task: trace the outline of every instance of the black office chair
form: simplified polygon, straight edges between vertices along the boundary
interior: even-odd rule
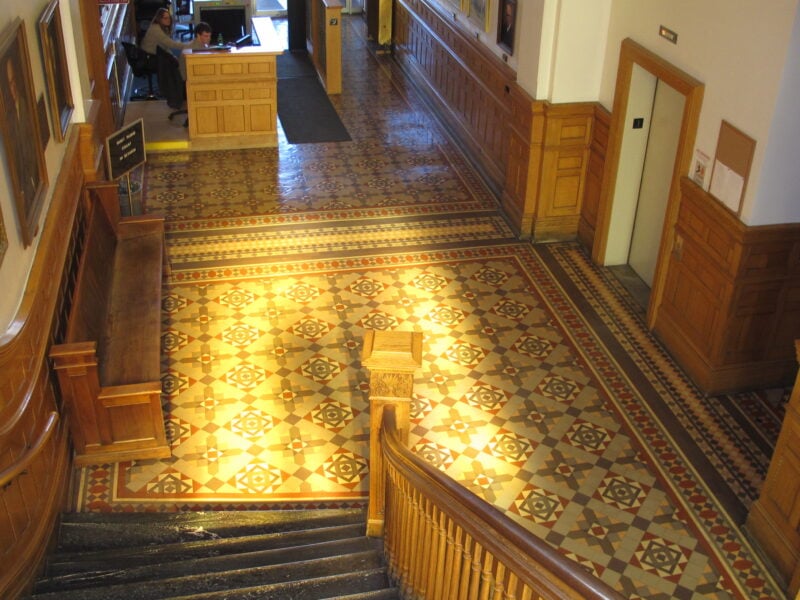
[[[148,89],[146,94],[138,89],[134,89],[129,100],[157,100],[158,97],[154,90],[153,79],[158,73],[156,64],[148,55],[134,44],[121,40],[120,42],[123,47],[127,60],[135,77],[147,77]]]

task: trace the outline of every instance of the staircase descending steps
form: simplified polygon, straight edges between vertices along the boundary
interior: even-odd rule
[[[397,589],[392,587],[386,573],[380,541],[365,536],[365,515],[362,510],[239,511],[164,513],[71,513],[62,516],[57,549],[48,559],[45,573],[37,582],[30,600],[168,600],[240,600],[244,599],[305,600],[387,600],[400,598]]]

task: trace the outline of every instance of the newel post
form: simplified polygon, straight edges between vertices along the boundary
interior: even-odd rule
[[[396,406],[397,425],[404,443],[408,442],[411,403],[414,373],[421,365],[422,332],[380,331],[366,330],[362,355],[362,365],[370,370],[369,398],[370,402],[370,482],[367,535],[374,537],[383,536],[385,496],[385,472],[379,439],[384,407],[390,403]]]

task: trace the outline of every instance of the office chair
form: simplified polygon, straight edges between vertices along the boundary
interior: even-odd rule
[[[153,87],[153,79],[157,74],[157,66],[153,61],[148,59],[147,53],[146,53],[132,43],[120,40],[122,46],[127,60],[135,77],[146,77],[148,84],[148,90],[146,94],[135,89],[133,91],[130,98],[132,100],[157,100],[158,98]]]

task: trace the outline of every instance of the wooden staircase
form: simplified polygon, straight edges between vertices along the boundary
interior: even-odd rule
[[[362,510],[327,510],[148,513],[71,513],[62,515],[57,548],[48,558],[45,573],[37,580],[31,600],[162,600],[263,599],[286,600],[388,600],[400,597],[387,576],[381,542],[365,536],[366,516]]]

